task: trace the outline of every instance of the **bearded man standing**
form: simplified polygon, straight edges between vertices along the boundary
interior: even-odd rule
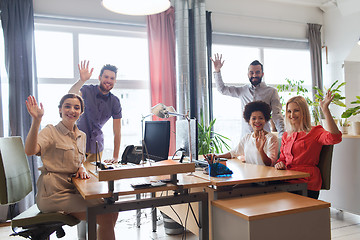
[[[241,112],[243,113],[245,105],[251,102],[256,101],[262,101],[270,105],[272,112],[272,119],[279,133],[279,138],[281,138],[284,131],[284,122],[283,117],[281,113],[282,106],[280,102],[279,96],[276,89],[272,87],[266,85],[262,80],[264,74],[263,70],[263,66],[260,62],[256,60],[251,63],[248,68],[248,76],[250,83],[246,85],[238,87],[239,86],[233,86],[225,85],[222,79],[220,70],[224,63],[222,59],[222,55],[215,54],[215,59],[211,59],[213,63],[214,67],[214,77],[218,91],[223,94],[226,95],[239,98],[241,102]],[[252,128],[249,124],[245,122],[244,118],[241,118],[242,124],[242,131],[241,135],[243,136],[247,134],[252,132]],[[268,122],[263,129],[267,131],[271,132],[270,124]]]

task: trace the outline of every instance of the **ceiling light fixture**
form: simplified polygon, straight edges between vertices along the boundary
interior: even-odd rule
[[[130,15],[149,15],[156,14],[162,12],[166,10],[170,7],[170,1],[168,0],[102,0],[102,5],[107,9],[113,12],[121,14]]]

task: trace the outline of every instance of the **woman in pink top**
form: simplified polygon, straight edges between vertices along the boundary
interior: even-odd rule
[[[275,168],[280,170],[287,169],[311,173],[309,177],[301,179],[291,180],[291,182],[306,182],[308,185],[308,196],[317,199],[319,195],[319,191],[322,185],[322,181],[320,171],[317,166],[319,161],[320,152],[323,145],[331,145],[339,143],[342,139],[342,135],[334,121],[329,109],[329,105],[334,97],[330,91],[328,91],[323,101],[320,102],[320,106],[324,114],[328,131],[327,131],[321,126],[311,126],[309,107],[306,101],[303,97],[299,96],[294,97],[289,100],[286,105],[286,110],[285,125],[286,131],[283,135],[282,139],[282,143],[280,151],[280,157],[275,165]]]

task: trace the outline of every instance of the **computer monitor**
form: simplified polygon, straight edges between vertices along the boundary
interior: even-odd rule
[[[145,158],[156,161],[159,161],[168,159],[170,139],[170,121],[145,121],[144,141],[144,145],[143,150]]]

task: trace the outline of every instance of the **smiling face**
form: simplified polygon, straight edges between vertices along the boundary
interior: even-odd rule
[[[100,82],[99,86],[100,90],[103,94],[106,94],[110,92],[110,91],[114,86],[116,82],[116,76],[115,72],[114,72],[110,70],[104,70],[104,71],[100,77],[99,75],[99,80]]]
[[[291,102],[287,105],[286,116],[289,122],[294,128],[295,129],[299,130],[302,122],[302,116],[300,108],[298,104],[294,102]]]
[[[250,118],[249,123],[252,128],[253,128],[254,132],[260,131],[263,130],[264,127],[266,122],[264,115],[261,111],[254,111],[253,113],[252,111]]]
[[[59,109],[60,115],[62,117],[62,121],[71,124],[75,124],[75,123],[79,118],[82,113],[82,111],[81,104],[79,99],[75,97],[76,98],[69,98],[65,99],[63,103]]]
[[[262,78],[264,74],[260,65],[250,65],[248,69],[248,76],[249,80],[253,86],[256,86],[261,83],[262,79]]]

